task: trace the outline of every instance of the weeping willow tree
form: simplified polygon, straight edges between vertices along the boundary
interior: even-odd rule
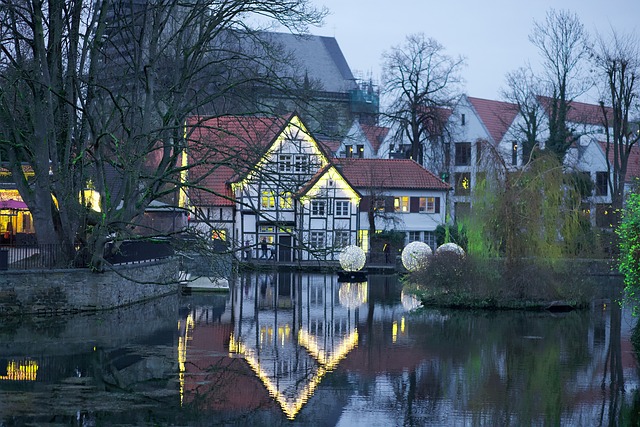
[[[585,229],[589,229],[588,222],[583,216],[580,209],[581,197],[580,192],[571,175],[565,174],[562,165],[555,156],[544,153],[538,153],[525,168],[515,171],[509,169],[499,155],[497,164],[501,166],[485,179],[475,185],[473,196],[471,215],[466,225],[469,253],[477,256],[490,257],[504,256],[508,268],[524,258],[535,259],[555,260],[564,256],[579,254],[587,244],[584,239]]]

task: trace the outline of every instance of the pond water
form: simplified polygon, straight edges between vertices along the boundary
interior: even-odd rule
[[[206,426],[215,425],[290,426],[607,425],[637,425],[639,419],[638,366],[630,338],[635,322],[629,311],[603,298],[590,309],[559,314],[543,312],[475,312],[428,309],[415,311],[417,301],[404,293],[396,276],[370,276],[365,283],[340,283],[333,274],[247,273],[235,280],[229,293],[174,295],[143,304],[97,314],[21,319],[2,319],[0,326],[0,426],[43,425],[151,425]],[[607,294],[617,296],[620,287],[606,283]]]

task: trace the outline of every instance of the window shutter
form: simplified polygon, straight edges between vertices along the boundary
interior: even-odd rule
[[[385,197],[385,212],[394,212],[394,197],[390,196],[391,197]]]
[[[363,196],[360,201],[360,206],[359,210],[362,212],[368,212],[370,208],[371,201],[371,197],[369,196]]]
[[[417,197],[410,197],[410,212],[413,213],[418,213],[419,211],[419,198]]]
[[[440,213],[440,199],[439,197],[435,197],[434,200],[434,212],[436,213]]]

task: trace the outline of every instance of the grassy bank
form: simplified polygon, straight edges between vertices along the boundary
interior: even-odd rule
[[[480,259],[467,256],[459,257],[452,253],[445,252],[432,257],[425,267],[404,277],[405,284],[422,302],[424,306],[475,309],[523,309],[534,310],[551,308],[562,309],[587,307],[593,299],[596,291],[593,262],[582,262],[575,260],[525,259],[509,263],[499,259]],[[607,273],[607,266],[599,271]]]

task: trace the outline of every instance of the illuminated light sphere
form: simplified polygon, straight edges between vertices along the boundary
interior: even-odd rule
[[[408,244],[403,250],[401,256],[404,267],[409,271],[416,271],[425,266],[428,262],[428,258],[432,253],[430,246],[423,242],[415,241]]]
[[[364,266],[366,261],[366,256],[363,250],[359,246],[351,245],[344,248],[339,255],[339,261],[342,268],[346,271],[353,272],[361,270]]]
[[[401,294],[401,302],[403,307],[406,311],[410,311],[415,309],[421,306],[421,302],[415,295],[402,291]]]
[[[454,243],[445,243],[437,248],[436,251],[437,254],[444,253],[444,252],[453,253],[461,257],[465,257],[465,252],[463,248],[458,245]]]
[[[338,295],[340,304],[345,307],[350,309],[354,309],[367,302],[367,290],[368,286],[367,282],[354,283],[352,282],[345,282],[340,285]]]

